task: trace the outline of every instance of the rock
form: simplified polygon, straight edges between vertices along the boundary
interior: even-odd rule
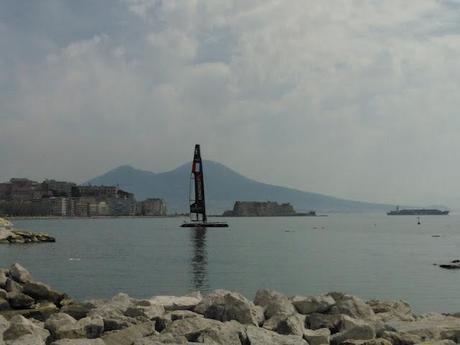
[[[363,340],[347,340],[342,343],[342,345],[392,345],[392,343],[385,339],[381,338],[375,338],[377,339]]]
[[[450,340],[441,340],[437,341],[426,341],[418,344],[421,345],[456,345],[456,343],[454,341]]]
[[[268,320],[263,323],[263,328],[274,331],[280,334],[289,335],[296,335],[303,336],[305,329],[304,325],[305,323],[305,317],[299,314],[293,314],[289,315],[283,314],[276,314]]]
[[[18,263],[14,263],[10,268],[10,274],[11,276],[15,281],[23,284],[33,280],[33,279],[30,273],[23,267]]]
[[[161,305],[154,305],[150,304],[150,301],[147,301],[148,305],[136,305],[132,307],[128,307],[128,308],[124,313],[125,316],[136,318],[134,317],[144,317],[150,320],[153,320],[162,316],[165,312],[165,308]]]
[[[215,320],[211,319],[201,318],[196,317],[194,318],[187,318],[175,321],[169,324],[162,332],[162,334],[172,334],[178,336],[182,336],[186,337],[190,341],[195,341],[199,334],[201,334],[204,330],[208,329],[219,328],[222,324],[222,322]]]
[[[325,295],[315,297],[310,297],[294,296],[292,299],[292,303],[298,312],[304,315],[314,313],[324,313],[328,311],[331,307],[335,305],[335,300],[331,296]]]
[[[0,288],[5,289],[6,285],[6,282],[8,278],[9,272],[9,270],[5,269],[0,269]]]
[[[265,289],[261,289],[257,291],[254,302],[255,304],[264,308],[265,319],[271,318],[274,314],[294,314],[296,311],[290,300],[285,296],[273,290]]]
[[[5,298],[1,297],[0,298],[0,311],[5,310],[11,309],[10,308],[10,306],[8,302]]]
[[[319,329],[326,328],[330,330],[332,334],[339,332],[342,320],[343,315],[339,314],[332,315],[326,314],[313,313],[308,315],[306,319],[306,324],[308,328],[315,330]]]
[[[1,315],[0,316],[0,345],[1,343],[2,338],[3,340],[3,335],[4,331],[8,329],[10,325],[9,321],[5,320],[7,319]]]
[[[171,321],[181,320],[186,318],[197,317],[203,317],[203,315],[187,310],[175,310],[177,311],[173,311],[170,313],[170,317]]]
[[[86,338],[91,339],[97,338],[101,336],[104,331],[104,323],[103,319],[97,316],[95,317],[86,317],[81,319],[77,321],[77,326],[78,328],[83,330],[83,333]]]
[[[331,344],[335,345],[336,344],[341,344],[347,340],[367,340],[374,339],[376,334],[374,328],[368,324],[362,324],[345,330],[335,334],[331,338]]]
[[[252,324],[257,326],[258,324],[257,312],[253,303],[246,299],[245,297],[238,293],[225,290],[216,290],[205,297],[195,308],[195,312],[202,314],[207,318],[218,320],[223,322],[233,320],[235,320],[243,324]]]
[[[23,287],[15,281],[13,279],[7,278],[7,280],[5,286],[5,290],[8,292],[17,293],[21,293],[23,289]]]
[[[44,325],[45,329],[49,330],[54,339],[71,338],[77,337],[73,335],[75,327],[77,322],[74,318],[67,314],[60,312],[62,313],[57,313],[50,316],[46,321]]]
[[[422,342],[422,338],[417,335],[403,332],[400,333],[396,332],[386,331],[384,332],[383,333],[382,338],[387,340],[392,343],[390,344],[397,345],[412,345],[417,344]]]
[[[31,297],[23,293],[19,292],[11,292],[9,293],[8,294],[8,300],[9,304],[12,308],[19,309],[26,309],[30,308],[35,304],[35,300]]]
[[[7,341],[5,344],[8,345],[46,345],[45,340],[38,336],[29,334],[26,334],[16,339]]]
[[[16,315],[10,320],[10,324],[3,334],[3,339],[6,341],[10,340],[14,340],[22,336],[27,335],[31,335],[39,338],[45,341],[50,334],[48,331],[29,320],[20,315]]]
[[[98,316],[102,318],[104,322],[104,330],[107,331],[118,330],[143,322],[148,321],[144,318],[137,318],[129,317],[124,314],[129,307],[133,305],[131,298],[125,294],[119,294],[107,301],[94,301],[91,303],[94,307],[88,314],[89,317],[96,317]]]
[[[352,317],[358,319],[374,319],[375,315],[371,307],[362,300],[358,298],[353,296],[335,292],[327,294],[330,296],[336,301],[336,304],[330,309],[329,314],[344,314]]]
[[[184,336],[177,336],[170,334],[156,334],[158,335],[154,335],[142,338],[139,339],[134,342],[133,345],[160,345],[167,344],[174,345],[185,344],[189,344],[187,340]]]
[[[375,300],[376,299],[366,302],[372,309],[377,317],[381,320],[385,322],[392,320],[410,321],[414,321],[415,317],[412,311],[410,306],[407,302],[401,301],[389,301]]]
[[[149,300],[152,305],[158,305],[163,306],[165,310],[169,311],[174,310],[192,310],[201,302],[202,298],[200,292],[189,295],[180,297],[172,296],[158,296],[154,297]]]
[[[104,334],[100,339],[104,340],[105,345],[131,345],[137,340],[147,336],[152,335],[155,331],[154,326],[154,322],[146,322],[141,324],[131,326],[121,330],[108,333]]]
[[[61,308],[61,312],[65,313],[71,316],[77,320],[86,317],[91,310],[95,307],[89,303],[81,303],[75,302],[65,305]]]
[[[241,345],[241,338],[244,334],[245,330],[243,326],[239,323],[235,321],[228,322],[222,323],[211,328],[208,328],[202,331],[197,338],[196,341],[200,343],[218,345]]]
[[[311,345],[320,345],[329,344],[330,340],[330,330],[326,328],[320,328],[322,329],[313,330],[307,329],[304,331],[303,338]]]
[[[36,300],[46,300],[51,301],[57,305],[58,305],[65,295],[53,290],[47,285],[43,283],[37,282],[27,282],[23,287],[23,292],[28,295],[32,297]]]
[[[309,345],[301,336],[289,335],[280,335],[274,332],[269,331],[264,329],[253,326],[248,326],[245,335],[245,342],[241,342],[242,344],[259,345]]]
[[[105,342],[100,338],[98,339],[63,339],[56,341],[52,342],[51,345],[105,345]]]

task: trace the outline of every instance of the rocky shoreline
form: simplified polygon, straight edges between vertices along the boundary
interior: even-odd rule
[[[216,290],[205,297],[198,293],[180,297],[170,296],[158,296],[147,299],[136,299],[121,293],[107,300],[76,301],[65,294],[55,291],[45,284],[34,280],[29,272],[19,264],[14,264],[8,269],[0,269],[0,345],[152,345],[169,344],[248,345],[392,345],[407,345],[422,344],[453,345],[460,342],[460,315],[448,315],[433,313],[415,316],[408,304],[402,301],[363,300],[357,297],[337,292],[312,297],[298,296],[289,297],[272,290],[262,289],[257,292],[253,302],[238,293],[225,290]]]
[[[4,228],[0,228],[0,244],[22,244],[31,243],[52,242],[56,242],[55,238],[47,234],[43,233],[39,233],[22,230],[13,230]]]

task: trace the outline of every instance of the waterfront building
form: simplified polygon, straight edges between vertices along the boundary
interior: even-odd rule
[[[154,198],[150,198],[143,201],[137,203],[136,208],[136,213],[137,215],[146,216],[165,216],[167,213],[167,209],[165,201],[162,199]]]

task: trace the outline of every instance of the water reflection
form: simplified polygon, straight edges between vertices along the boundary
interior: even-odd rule
[[[191,261],[192,277],[192,285],[193,289],[199,291],[206,292],[210,290],[208,281],[207,262],[206,239],[206,228],[197,228],[199,227],[191,229],[191,237],[193,248],[193,256]]]

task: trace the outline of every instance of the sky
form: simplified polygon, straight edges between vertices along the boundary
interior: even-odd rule
[[[159,172],[168,171],[192,159],[194,143],[201,143],[204,158],[220,162],[248,177],[264,182],[351,199],[399,204],[460,206],[460,1],[447,0],[80,0],[0,0],[0,182],[13,177],[50,178],[83,182],[120,165],[128,164],[141,169]]]

